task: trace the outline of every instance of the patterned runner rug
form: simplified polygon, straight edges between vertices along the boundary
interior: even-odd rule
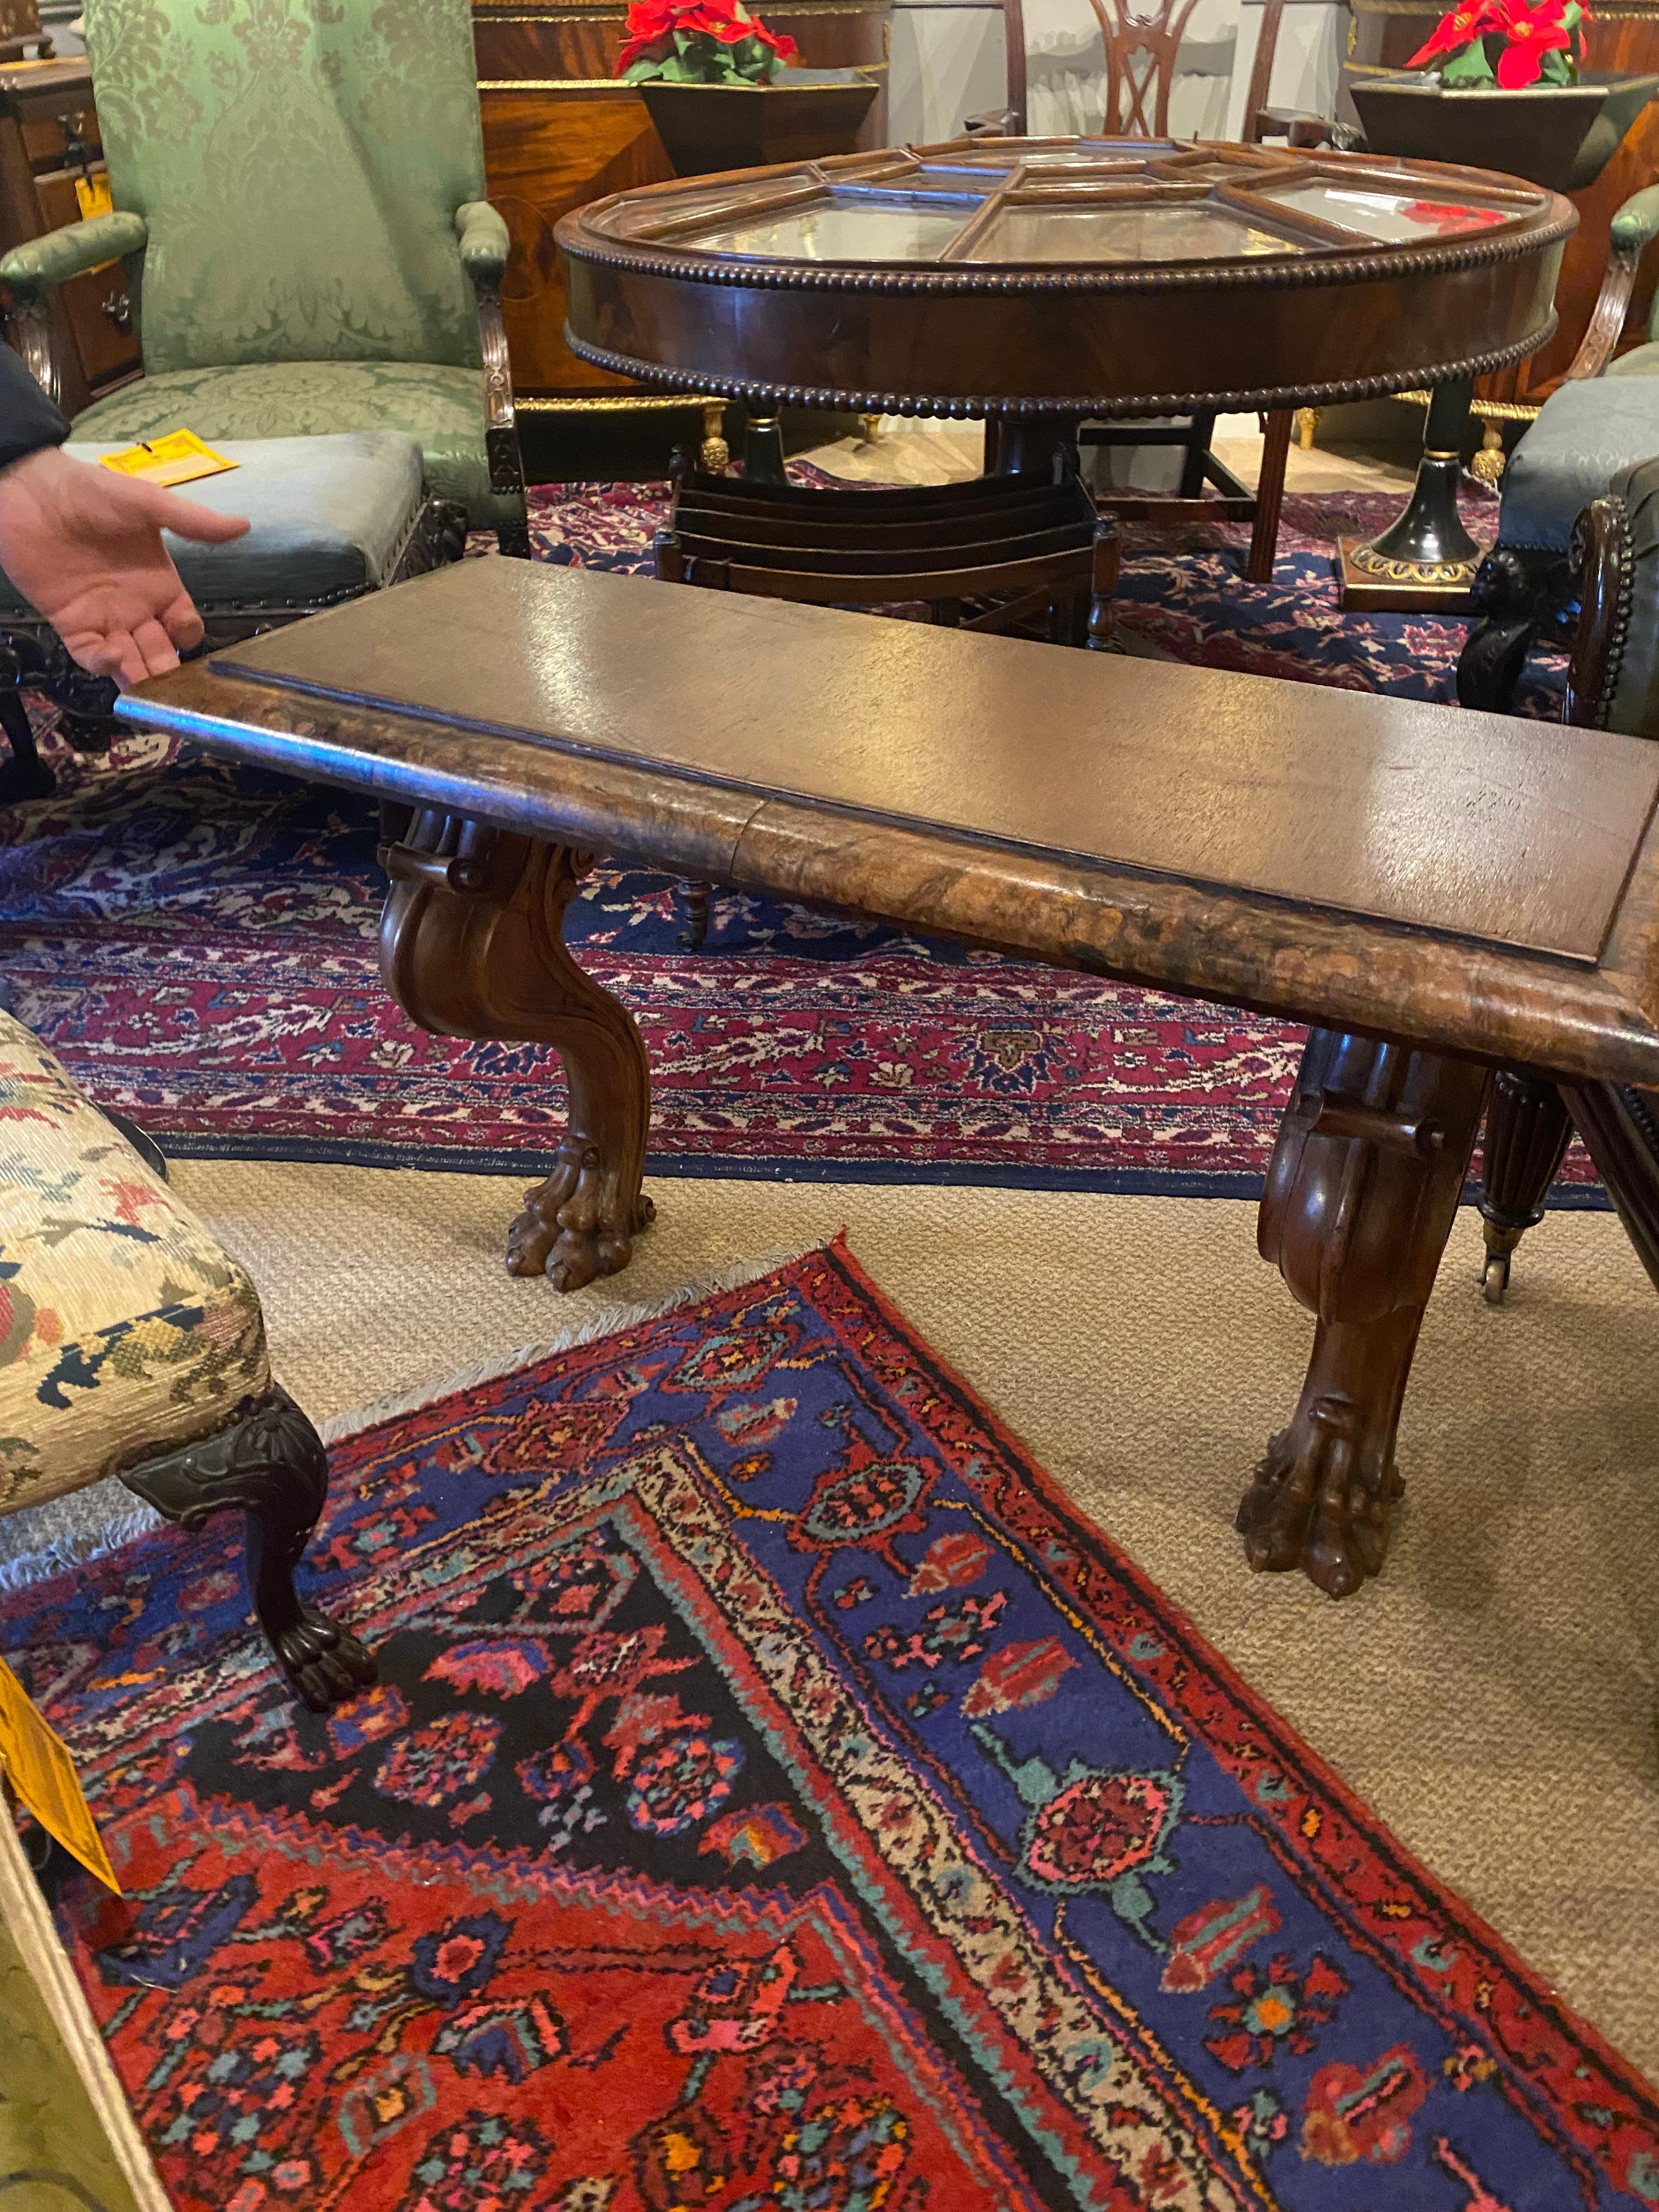
[[[319,1591],[376,1649],[380,1686],[325,1722],[293,1708],[249,1627],[234,1536],[162,1532],[0,1607],[0,1637],[79,1761],[126,1898],[71,1876],[59,1915],[76,1967],[179,2212],[1609,2212],[1659,2203],[1659,2099],[1401,1848],[1048,1479],[836,1245],[751,1282],[387,1419],[334,1448],[331,1512],[313,1552]]]
[[[679,951],[675,885],[662,877],[604,869],[571,910],[570,932],[592,973],[631,1006],[645,1033],[655,1086],[651,1165],[655,1172],[952,1181],[1242,1195],[1259,1187],[1302,1033],[1253,1016],[1055,971],[728,891],[718,896],[706,951]],[[381,890],[372,809],[357,799],[128,740],[108,763],[72,763],[58,798],[4,819],[0,860],[0,962],[21,1017],[46,1036],[100,1102],[132,1113],[176,1152],[538,1171],[563,1120],[562,1080],[552,1054],[427,1037],[389,1002],[380,982],[374,940]],[[1449,698],[1462,624],[1338,611],[1330,557],[1337,530],[1376,526],[1390,502],[1376,497],[1291,499],[1272,586],[1243,582],[1243,529],[1130,533],[1122,595],[1124,624],[1182,660],[1407,696]],[[537,551],[548,560],[641,571],[663,501],[626,484],[536,495]],[[1586,1160],[1574,1150],[1557,1200],[1600,1201]],[[1527,695],[1534,712],[1559,712],[1547,666]]]

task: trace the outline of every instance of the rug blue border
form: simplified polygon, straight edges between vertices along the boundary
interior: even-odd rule
[[[1258,1200],[1263,1188],[1263,1176],[1249,1173],[1127,1168],[1092,1170],[983,1165],[976,1164],[826,1160],[793,1161],[647,1153],[646,1171],[649,1176],[785,1182],[996,1188],[1128,1195]],[[283,1137],[176,1135],[151,1131],[164,1153],[172,1158],[266,1161],[538,1178],[547,1172],[550,1147],[524,1150],[400,1145],[379,1141]],[[1550,1195],[1549,1210],[1611,1212],[1611,1200],[1600,1186],[1559,1185]],[[1463,1203],[1474,1202],[1476,1187],[1465,1187]]]

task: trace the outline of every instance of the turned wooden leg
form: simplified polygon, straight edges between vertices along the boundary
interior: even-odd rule
[[[1487,1072],[1473,1064],[1346,1034],[1312,1030],[1271,1163],[1258,1225],[1260,1250],[1318,1322],[1309,1372],[1291,1425],[1274,1437],[1237,1516],[1252,1568],[1279,1571],[1299,1567],[1332,1597],[1348,1595],[1381,1569],[1387,1547],[1389,1508],[1403,1489],[1395,1465],[1395,1437],[1419,1328],[1454,1218],[1486,1092]]]
[[[1270,582],[1273,573],[1293,416],[1290,410],[1279,410],[1266,416],[1263,454],[1258,477],[1256,506],[1247,565],[1247,580],[1252,582]]]
[[[415,812],[380,850],[392,884],[380,933],[381,971],[388,988],[416,1022],[439,1035],[549,1042],[562,1059],[569,1097],[568,1126],[550,1175],[529,1193],[507,1235],[507,1269],[514,1275],[544,1273],[558,1290],[571,1291],[628,1266],[634,1237],[653,1218],[653,1206],[640,1190],[649,1114],[649,1077],[643,1042],[629,1012],[577,967],[562,940],[563,914],[587,865],[586,856],[434,810]]]
[[[1656,1286],[1659,1288],[1659,1094],[1609,1084],[1567,1088],[1563,1091],[1570,1116],[1609,1191],[1624,1226]]]
[[[1486,1255],[1481,1279],[1488,1304],[1501,1304],[1509,1286],[1512,1255],[1522,1235],[1542,1219],[1547,1196],[1559,1170],[1571,1133],[1565,1105],[1555,1085],[1505,1068],[1495,1076],[1486,1115],[1480,1206]]]
[[[7,806],[49,795],[56,787],[56,774],[40,757],[21,694],[21,673],[17,655],[0,646],[0,734],[9,744],[9,757],[0,768],[0,806]]]
[[[678,885],[681,920],[676,939],[678,947],[683,950],[700,950],[706,942],[710,921],[709,906],[713,885],[706,880],[685,878]]]
[[[1115,631],[1114,599],[1121,568],[1121,545],[1115,523],[1109,517],[1102,517],[1097,524],[1093,542],[1090,594],[1083,641],[1090,650],[1121,651]]]
[[[171,1521],[193,1532],[222,1510],[240,1510],[246,1516],[246,1571],[255,1614],[289,1681],[312,1711],[325,1711],[375,1680],[374,1664],[356,1637],[319,1609],[300,1602],[293,1576],[326,1499],[327,1453],[310,1421],[284,1392],[276,1389],[228,1428],[120,1473],[124,1484]]]

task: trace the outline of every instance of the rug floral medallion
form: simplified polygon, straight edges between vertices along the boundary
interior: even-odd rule
[[[179,2212],[1124,2212],[1134,2206],[1193,2212],[1603,2212],[1659,2205],[1659,2099],[1401,1848],[1049,1481],[835,1245],[749,1284],[381,1423],[334,1449],[331,1510],[312,1554],[318,1589],[375,1648],[380,1686],[326,1720],[294,1709],[246,1619],[234,1544],[165,1532],[4,1605],[0,1636],[80,1762],[125,1897],[71,1880],[59,1919],[120,2074]]]

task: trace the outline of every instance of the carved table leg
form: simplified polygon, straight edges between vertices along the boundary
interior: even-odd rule
[[[234,1424],[179,1449],[121,1472],[123,1484],[171,1521],[193,1532],[220,1510],[240,1509],[246,1515],[246,1565],[254,1611],[280,1664],[307,1707],[323,1712],[375,1680],[374,1663],[354,1635],[315,1607],[301,1604],[293,1576],[326,1499],[327,1452],[310,1422],[284,1391],[275,1389]]]
[[[707,879],[682,879],[678,888],[682,917],[676,940],[678,948],[684,950],[700,950],[706,941],[709,925],[709,904],[713,886]]]
[[[21,694],[21,675],[16,654],[0,647],[0,735],[9,742],[10,757],[0,768],[0,806],[9,806],[51,794],[56,786],[55,773],[40,757]]]
[[[1382,1566],[1390,1506],[1403,1488],[1394,1463],[1396,1428],[1420,1322],[1449,1232],[1480,1121],[1488,1079],[1485,1068],[1392,1043],[1314,1030],[1271,1162],[1259,1222],[1259,1249],[1318,1322],[1308,1376],[1291,1425],[1273,1439],[1237,1516],[1249,1564],[1259,1570],[1302,1569],[1332,1597],[1348,1595]]]
[[[635,1235],[653,1218],[653,1204],[640,1191],[649,1113],[649,1079],[644,1046],[631,1015],[577,966],[562,941],[563,915],[587,863],[584,856],[434,810],[416,812],[398,842],[382,848],[381,859],[392,881],[380,933],[381,971],[388,988],[415,1021],[439,1035],[546,1042],[560,1053],[570,1098],[567,1128],[550,1175],[529,1193],[508,1233],[507,1266],[512,1274],[544,1273],[558,1290],[572,1291],[627,1267]]]
[[[1488,1107],[1485,1135],[1483,1187],[1480,1202],[1486,1254],[1481,1280],[1488,1304],[1501,1304],[1508,1289],[1512,1255],[1522,1235],[1542,1219],[1547,1195],[1559,1170],[1571,1133],[1565,1103],[1555,1085],[1507,1068],[1496,1075]]]
[[[1612,1196],[1623,1224],[1656,1286],[1659,1288],[1659,1094],[1608,1084],[1565,1089],[1564,1096],[1571,1118]]]

